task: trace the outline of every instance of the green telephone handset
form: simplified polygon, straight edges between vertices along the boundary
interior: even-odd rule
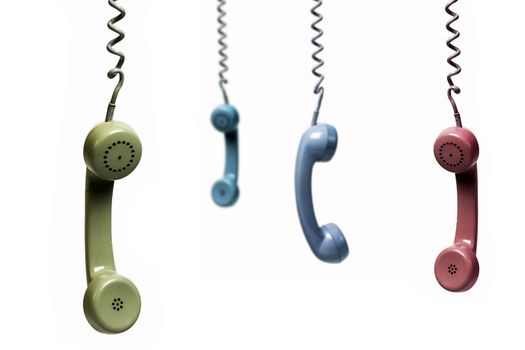
[[[129,175],[136,167],[141,159],[142,147],[140,140],[131,127],[125,123],[113,120],[117,97],[124,81],[124,74],[121,68],[125,59],[124,54],[112,47],[124,38],[124,32],[114,25],[125,16],[125,10],[114,0],[108,0],[109,5],[120,12],[108,22],[108,27],[119,35],[108,43],[107,50],[120,58],[117,65],[107,73],[110,80],[118,76],[119,80],[113,92],[107,111],[105,122],[97,125],[89,132],[84,145],[84,159],[87,165],[85,199],[85,247],[86,269],[88,286],[84,296],[83,304],[85,316],[92,327],[101,333],[121,333],[132,327],[138,318],[141,307],[141,299],[137,288],[131,281],[116,272],[113,254],[111,228],[111,212],[114,181]]]
[[[129,175],[136,167],[140,161],[142,150],[141,142],[135,132],[127,124],[116,121],[110,121],[95,126],[88,135],[84,145],[84,157],[87,167],[86,177],[85,208],[85,216],[86,270],[88,286],[84,296],[84,312],[89,323],[98,331],[106,333],[120,333],[130,328],[136,321],[140,313],[141,303],[139,292],[134,284],[128,279],[116,273],[112,247],[111,222],[111,210],[114,181]]]

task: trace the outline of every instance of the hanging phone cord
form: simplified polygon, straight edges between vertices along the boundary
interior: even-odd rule
[[[460,114],[452,93],[460,94],[461,90],[459,87],[454,84],[452,78],[457,75],[461,72],[461,67],[453,60],[461,54],[460,49],[451,43],[455,40],[459,38],[460,34],[458,30],[452,28],[452,24],[459,19],[459,15],[449,8],[459,0],[451,0],[447,5],[445,9],[446,11],[452,18],[446,25],[447,30],[454,35],[447,40],[447,46],[455,52],[452,55],[448,57],[447,62],[456,70],[448,74],[447,79],[449,86],[448,93],[448,97],[453,109],[454,113],[455,120],[458,127],[462,127],[462,123]]]
[[[323,36],[323,32],[317,25],[323,20],[323,16],[316,10],[322,5],[322,0],[314,0],[315,4],[311,10],[311,14],[313,14],[317,19],[312,23],[311,28],[317,33],[310,42],[318,49],[311,55],[316,64],[312,70],[313,75],[319,79],[314,89],[315,94],[319,95],[317,105],[314,111],[312,121],[312,126],[316,125],[319,117],[320,110],[324,95],[324,88],[322,84],[325,78],[324,75],[319,72],[319,69],[324,65],[324,61],[318,56],[324,49],[323,45],[319,43],[319,39]]]
[[[228,47],[225,41],[227,39],[227,35],[225,31],[226,25],[224,18],[226,16],[226,12],[223,7],[226,5],[226,0],[218,0],[219,4],[217,8],[218,12],[218,21],[217,19],[219,25],[218,29],[219,39],[218,41],[220,48],[218,52],[221,58],[219,61],[219,64],[221,68],[219,72],[219,85],[221,89],[223,96],[225,104],[229,104],[229,99],[226,90],[225,85],[229,82],[225,77],[225,73],[227,73],[229,69],[227,63],[228,57],[226,51]]]
[[[124,18],[126,14],[125,9],[117,3],[117,0],[108,0],[109,5],[120,13],[118,15],[110,20],[107,25],[110,30],[119,35],[109,42],[106,47],[110,53],[119,57],[119,60],[115,68],[111,69],[107,74],[109,79],[114,79],[118,74],[119,80],[114,90],[110,101],[108,105],[106,117],[106,122],[113,120],[114,110],[115,112],[117,98],[124,81],[124,73],[121,69],[125,60],[125,55],[120,51],[114,49],[114,46],[123,40],[126,34],[119,28],[114,25]]]

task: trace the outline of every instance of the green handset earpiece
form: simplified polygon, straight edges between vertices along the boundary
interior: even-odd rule
[[[125,59],[124,54],[114,49],[113,46],[124,38],[124,33],[114,25],[125,16],[125,10],[113,0],[108,0],[110,6],[119,11],[119,15],[108,22],[108,27],[119,35],[107,44],[108,51],[120,57],[117,66],[108,72],[108,77],[112,79],[118,76],[119,80],[113,92],[107,111],[105,122],[97,125],[89,132],[84,145],[84,159],[87,166],[85,200],[85,246],[86,270],[88,286],[84,296],[83,305],[85,315],[91,326],[99,332],[108,333],[121,333],[132,327],[138,318],[141,307],[141,299],[137,288],[131,281],[116,272],[113,254],[111,232],[111,212],[114,181],[129,175],[136,167],[141,159],[142,145],[137,135],[129,125],[113,120],[117,97],[124,81],[124,74],[121,69]]]
[[[127,330],[135,323],[140,313],[141,303],[139,292],[132,281],[116,273],[113,255],[111,233],[111,214],[112,196],[114,181],[123,178],[132,172],[140,161],[142,150],[141,142],[131,127],[124,123],[116,121],[110,121],[95,126],[87,136],[84,146],[84,158],[87,165],[85,215],[86,270],[88,286],[84,296],[84,312],[89,323],[98,331],[105,333],[119,333]]]

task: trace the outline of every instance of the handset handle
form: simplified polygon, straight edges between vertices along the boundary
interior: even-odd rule
[[[115,267],[112,244],[111,223],[112,196],[113,192],[114,181],[108,181],[100,178],[86,168],[85,212],[85,248],[86,272],[88,284],[98,275],[104,272],[110,271],[115,272]]]
[[[312,194],[312,178],[313,168],[316,162],[326,162],[330,160],[335,153],[337,146],[337,133],[335,128],[326,124],[321,124],[310,127],[303,135],[299,147],[296,160],[295,175],[295,191],[297,211],[302,229],[306,239],[312,251],[317,258],[325,262],[336,263],[343,261],[348,255],[348,247],[342,231],[334,224],[330,224],[319,227],[314,210]]]
[[[458,198],[457,211],[457,221],[455,239],[454,243],[464,244],[470,247],[475,253],[477,248],[478,222],[478,190],[477,169],[477,165],[475,165],[466,172],[456,174],[457,194]]]
[[[225,161],[224,178],[229,177],[233,179],[237,182],[239,167],[239,157],[238,136],[238,132],[236,128],[234,131],[225,133],[225,142],[226,156]]]

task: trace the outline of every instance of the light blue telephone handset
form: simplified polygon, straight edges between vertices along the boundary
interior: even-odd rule
[[[319,227],[314,211],[312,193],[312,177],[313,167],[316,162],[327,162],[331,160],[335,153],[337,146],[337,132],[334,127],[326,124],[319,124],[313,126],[306,130],[301,139],[297,155],[295,171],[295,185],[296,205],[300,221],[304,234],[311,249],[317,258],[325,262],[336,263],[343,261],[348,255],[349,251],[344,235],[337,225],[332,223]]]
[[[295,172],[295,191],[297,211],[302,229],[309,246],[317,258],[327,263],[340,263],[350,254],[345,237],[339,227],[332,223],[319,227],[315,214],[312,195],[312,175],[314,164],[318,162],[327,162],[331,160],[336,151],[338,139],[336,130],[333,126],[326,124],[317,124],[320,109],[324,94],[322,84],[324,77],[318,70],[324,65],[324,61],[317,56],[325,49],[318,41],[323,32],[317,26],[323,18],[317,10],[322,4],[322,0],[314,0],[315,5],[310,12],[317,18],[311,26],[317,32],[312,42],[317,49],[312,56],[316,64],[312,72],[319,80],[315,87],[314,92],[319,95],[317,106],[313,115],[312,125],[302,136],[297,154]]]
[[[212,188],[212,198],[217,205],[224,207],[230,206],[234,204],[238,198],[239,194],[239,189],[237,183],[239,162],[238,161],[238,136],[237,125],[239,121],[239,116],[237,110],[232,105],[226,104],[217,107],[212,113],[211,120],[214,127],[225,135],[226,151],[226,160],[223,178],[216,181]]]
[[[221,69],[219,72],[219,83],[224,99],[224,104],[216,107],[212,113],[211,118],[212,125],[220,132],[224,133],[226,146],[226,160],[224,174],[223,178],[214,183],[211,193],[213,201],[219,206],[224,207],[232,206],[237,200],[239,196],[239,189],[237,184],[239,167],[238,132],[239,114],[236,108],[229,104],[229,98],[225,86],[228,82],[224,75],[228,70],[226,50],[227,46],[226,41],[227,35],[225,31],[226,25],[224,18],[226,14],[224,7],[226,4],[226,0],[218,0],[218,22],[219,26],[218,31],[220,37],[218,42],[220,47],[219,54],[221,58],[219,62]]]

